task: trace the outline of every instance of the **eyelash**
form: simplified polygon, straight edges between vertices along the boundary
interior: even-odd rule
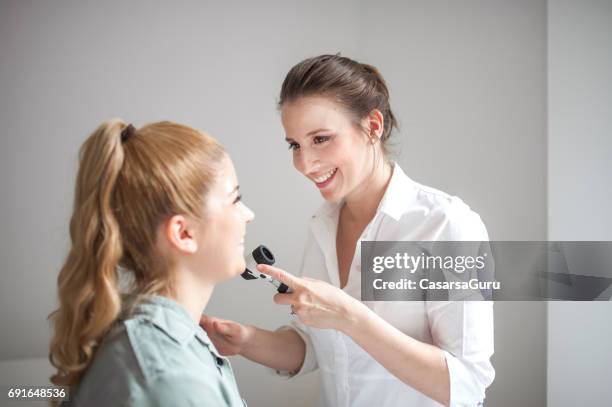
[[[312,139],[314,140],[314,144],[320,144],[326,142],[330,139],[330,136],[316,136]],[[292,143],[289,143],[289,150],[294,150],[299,149],[299,144],[294,142],[290,142]],[[318,143],[317,141],[318,139]]]
[[[235,204],[241,201],[242,200],[242,196],[240,193],[235,199],[233,203],[234,204]]]

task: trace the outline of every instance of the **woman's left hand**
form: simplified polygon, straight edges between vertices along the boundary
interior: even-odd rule
[[[307,278],[299,278],[281,269],[271,266],[261,264],[256,267],[261,273],[266,274],[290,287],[293,292],[284,294],[279,293],[274,296],[274,302],[278,304],[291,305],[292,310],[305,325],[317,328],[330,328],[345,331],[352,325],[356,323],[361,315],[368,310],[366,306],[340,289],[328,283],[318,280]]]

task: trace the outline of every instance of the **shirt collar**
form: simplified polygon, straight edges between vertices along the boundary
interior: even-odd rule
[[[131,315],[147,319],[164,332],[172,339],[183,346],[195,336],[202,343],[208,347],[217,357],[221,356],[210,339],[205,331],[197,324],[193,320],[191,316],[184,307],[172,299],[158,295],[152,295],[141,298],[131,311]]]
[[[377,212],[382,212],[394,219],[398,222],[406,211],[407,205],[416,195],[416,189],[412,180],[406,175],[398,164],[394,162],[393,166],[391,179],[383,196],[379,205]]]
[[[414,198],[416,191],[414,187],[414,182],[407,176],[396,162],[392,162],[392,175],[386,190],[380,202],[376,213],[382,212],[398,222],[406,210],[407,204],[410,200]],[[316,212],[312,218],[333,218],[337,216],[338,212],[344,201],[336,202],[330,202],[326,201]]]

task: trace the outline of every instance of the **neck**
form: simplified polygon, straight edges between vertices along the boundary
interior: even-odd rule
[[[174,274],[176,277],[174,283],[174,291],[172,295],[165,295],[182,305],[188,312],[196,323],[199,323],[204,310],[209,301],[215,286],[213,282],[205,282],[196,278],[192,272],[186,269],[178,269]]]
[[[393,170],[390,163],[383,159],[374,169],[371,175],[366,178],[345,200],[345,207],[343,208],[350,219],[358,223],[367,223],[373,218],[385,192],[392,175]]]

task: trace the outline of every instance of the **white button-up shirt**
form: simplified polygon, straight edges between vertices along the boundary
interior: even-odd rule
[[[493,352],[493,303],[489,301],[391,301],[363,302],[377,314],[396,328],[415,339],[439,347],[445,354],[450,376],[450,406],[473,406],[481,404],[485,396],[485,390],[492,382],[495,374],[490,359]],[[358,240],[347,283],[343,290],[357,299],[361,299],[360,255],[361,241],[433,241],[438,240],[461,241],[488,241],[487,231],[479,216],[459,198],[417,183],[407,177],[398,165],[394,164],[393,174],[375,215]],[[296,319],[290,325],[306,342],[306,355],[301,369],[291,377],[295,377],[319,368],[322,380],[322,405],[330,407],[412,406],[425,407],[441,405],[400,380],[389,372],[348,336],[336,330],[307,327]],[[340,204],[326,202],[312,218],[300,275],[329,282],[336,287],[340,287],[336,247],[336,235]]]

